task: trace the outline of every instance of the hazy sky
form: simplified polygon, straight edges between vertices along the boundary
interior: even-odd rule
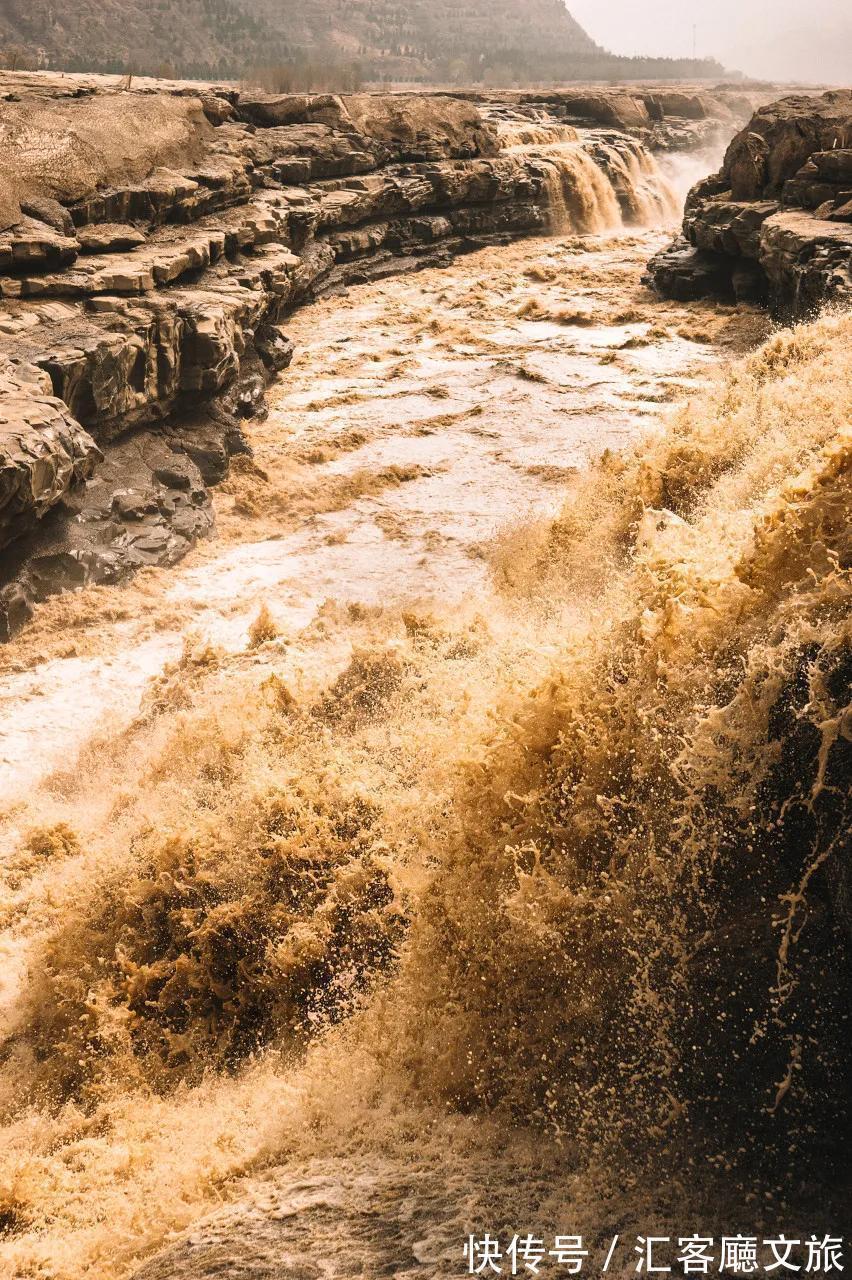
[[[698,55],[715,56],[729,68],[737,68],[756,76],[813,80],[852,85],[852,0],[567,0],[567,7],[592,37],[615,53],[630,54],[692,55],[694,22],[696,26]]]

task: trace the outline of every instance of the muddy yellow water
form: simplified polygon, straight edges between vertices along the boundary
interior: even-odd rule
[[[478,252],[445,269],[359,286],[303,309],[287,325],[298,352],[215,500],[219,533],[174,571],[148,571],[123,590],[91,589],[47,603],[0,659],[3,848],[0,1264],[9,1275],[120,1280],[165,1247],[148,1276],[461,1276],[467,1234],[584,1234],[593,1250],[633,1231],[611,1271],[633,1275],[635,1233],[796,1226],[770,1213],[788,1184],[790,1146],[829,1169],[848,1091],[844,925],[824,881],[848,824],[842,783],[848,728],[849,317],[778,335],[748,309],[659,303],[640,284],[659,232],[544,238]]]
[[[145,683],[179,654],[189,631],[233,651],[244,646],[251,621],[264,601],[293,645],[325,603],[397,604],[434,597],[460,599],[491,588],[486,549],[497,530],[557,511],[567,479],[607,448],[622,448],[663,405],[688,390],[729,344],[747,341],[757,322],[728,309],[661,307],[638,283],[644,263],[664,237],[652,234],[550,239],[478,253],[453,267],[349,291],[297,314],[288,327],[299,354],[273,395],[269,420],[248,430],[255,461],[236,460],[232,477],[217,496],[218,537],[175,572],[143,575],[141,586],[126,592],[92,591],[48,605],[25,637],[0,655],[3,669],[0,774],[4,796],[44,775],[107,721],[120,724],[136,713]]]

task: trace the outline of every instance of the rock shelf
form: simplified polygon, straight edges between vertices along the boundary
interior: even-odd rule
[[[650,276],[664,294],[684,301],[707,296],[767,301],[777,315],[790,319],[806,318],[830,301],[842,304],[852,301],[852,90],[832,90],[818,97],[794,95],[761,108],[730,144],[721,171],[696,185],[687,201],[682,237],[650,263]]]

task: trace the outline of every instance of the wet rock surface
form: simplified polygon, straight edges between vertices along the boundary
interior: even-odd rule
[[[52,519],[44,519],[28,537],[6,548],[7,585],[0,587],[0,639],[9,639],[31,615],[33,604],[60,590],[94,584],[115,584],[126,580],[135,570],[148,566],[177,564],[198,539],[212,532],[214,522],[209,487],[224,478],[232,455],[247,449],[237,422],[224,413],[181,430],[167,425],[159,432],[129,432],[109,448],[89,482],[65,489]]]
[[[852,300],[852,90],[832,90],[818,97],[791,96],[761,108],[730,144],[721,171],[696,185],[687,200],[682,237],[650,263],[650,276],[665,295],[681,299],[711,296],[744,300],[764,299],[781,315],[801,319],[826,303]]]
[[[92,474],[99,452],[92,438],[72,417],[66,405],[53,395],[49,376],[30,365],[17,365],[0,356],[0,540],[0,546],[9,541],[15,531],[32,526],[64,495],[76,489]]]
[[[0,78],[15,100],[3,103],[3,160],[10,176],[0,229],[0,343],[28,378],[0,388],[3,424],[0,544],[19,543],[0,569],[7,633],[27,601],[81,581],[117,581],[137,563],[172,563],[210,527],[209,501],[151,480],[154,472],[170,473],[176,423],[181,423],[179,451],[198,471],[188,477],[191,494],[222,480],[235,436],[233,418],[261,413],[264,382],[287,367],[293,352],[282,323],[300,302],[358,281],[450,259],[452,254],[549,228],[553,167],[537,153],[503,145],[506,123],[579,127],[586,150],[612,179],[626,220],[641,220],[616,172],[642,144],[663,149],[687,139],[697,146],[734,116],[726,95],[648,94],[609,90],[473,95],[273,95],[218,86],[145,83],[134,92],[104,78],[1,74]],[[208,436],[190,441],[199,409],[222,399],[225,419],[201,413]]]

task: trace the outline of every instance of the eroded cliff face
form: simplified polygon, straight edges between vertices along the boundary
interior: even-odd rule
[[[832,90],[819,97],[790,96],[760,109],[729,146],[722,170],[695,186],[687,201],[682,237],[650,264],[651,276],[663,293],[680,299],[714,296],[767,300],[777,313],[792,318],[806,317],[828,302],[848,302],[852,297],[852,90]]]

